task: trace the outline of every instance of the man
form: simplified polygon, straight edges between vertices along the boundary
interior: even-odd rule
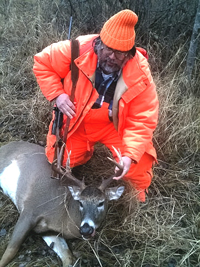
[[[64,163],[66,162],[67,156],[67,151],[71,151],[70,162],[71,167],[86,163],[91,158],[95,143],[99,141],[108,147],[116,159],[116,155],[113,146],[121,151],[123,164],[123,171],[121,175],[115,179],[123,178],[130,181],[139,193],[138,197],[141,201],[145,201],[145,190],[149,187],[152,177],[152,165],[156,160],[156,153],[152,143],[152,136],[157,124],[158,108],[158,101],[154,83],[149,68],[147,61],[144,55],[146,51],[139,48],[135,49],[135,26],[138,20],[137,15],[130,10],[123,10],[110,18],[104,25],[99,35],[91,35],[81,36],[77,38],[80,46],[80,56],[74,61],[79,69],[79,77],[76,88],[74,104],[69,99],[71,91],[71,73],[70,69],[71,57],[70,41],[62,41],[49,46],[35,56],[35,62],[33,70],[44,95],[49,101],[55,100],[57,106],[64,115],[62,128],[60,132],[62,137],[66,123],[67,117],[71,118],[64,156]],[[53,161],[56,138],[51,132],[54,119],[53,117],[47,138],[46,154],[49,162]]]

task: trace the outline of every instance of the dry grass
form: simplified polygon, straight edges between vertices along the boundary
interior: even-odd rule
[[[87,242],[80,240],[71,241],[70,245],[79,260],[80,266],[89,267],[101,266],[144,267],[200,267],[200,195],[199,190],[200,178],[200,153],[199,149],[200,141],[200,99],[193,94],[199,78],[189,84],[184,76],[182,67],[185,60],[185,43],[176,51],[167,66],[163,67],[161,58],[162,52],[162,46],[157,44],[157,48],[150,46],[150,59],[159,94],[160,106],[159,124],[155,134],[154,142],[158,152],[159,163],[154,169],[154,178],[145,204],[139,204],[135,202],[134,193],[128,185],[125,195],[117,202],[111,204],[104,228],[99,231],[95,240]],[[1,97],[0,102],[0,143],[3,144],[13,140],[25,140],[36,143],[45,144],[45,137],[51,116],[52,107],[41,94],[32,74],[33,55],[51,42],[64,38],[63,32],[58,33],[58,29],[54,27],[51,16],[47,22],[43,21],[38,6],[29,7],[30,1],[25,1],[23,8],[23,16],[19,16],[16,11],[10,7],[11,16],[7,19],[0,17],[2,22],[0,30],[2,35],[0,70]],[[60,263],[56,256],[47,248],[38,236],[31,235],[23,245],[21,250],[15,259],[9,266],[32,266],[56,266]],[[112,171],[112,166],[104,159],[109,152],[99,144],[92,160],[75,171],[80,176],[85,175],[89,181],[109,175]],[[4,250],[17,219],[17,213],[10,201],[0,193],[0,225],[7,230],[7,235],[2,237],[0,241],[0,256]],[[158,71],[162,66],[162,72]],[[78,34],[78,30],[73,31]],[[199,70],[198,65],[195,70]]]

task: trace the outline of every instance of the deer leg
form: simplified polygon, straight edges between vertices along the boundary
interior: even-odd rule
[[[71,252],[64,238],[58,236],[48,235],[44,236],[44,234],[42,237],[49,247],[51,247],[60,258],[62,260],[63,266],[64,267],[68,267],[72,265],[73,261],[73,257]]]
[[[33,223],[31,220],[30,216],[26,213],[27,214],[22,213],[19,218],[14,228],[13,235],[12,233],[11,239],[0,261],[0,267],[4,267],[14,258],[18,251],[20,247],[27,235],[30,231],[32,229]]]

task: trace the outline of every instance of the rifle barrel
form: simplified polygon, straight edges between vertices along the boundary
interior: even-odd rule
[[[71,36],[72,20],[72,15],[70,18],[69,30],[68,33],[68,40],[70,40]]]

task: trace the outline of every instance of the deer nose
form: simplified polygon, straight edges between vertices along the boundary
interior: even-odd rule
[[[87,223],[84,223],[83,226],[80,227],[80,233],[82,236],[87,238],[88,237],[92,235],[94,231],[94,228]]]

